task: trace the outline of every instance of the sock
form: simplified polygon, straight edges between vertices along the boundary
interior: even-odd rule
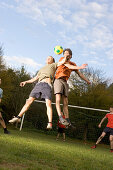
[[[68,118],[66,118],[67,122],[71,124],[70,119]]]
[[[20,115],[19,117],[18,115],[17,118],[21,119]]]
[[[7,131],[7,128],[4,128],[4,131]]]
[[[52,124],[52,122],[48,122],[49,125],[49,123]]]
[[[61,116],[60,114],[59,119],[63,119],[62,114]]]

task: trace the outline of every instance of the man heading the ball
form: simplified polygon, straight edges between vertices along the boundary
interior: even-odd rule
[[[71,123],[69,119],[68,102],[68,93],[69,87],[67,81],[69,78],[72,71],[75,71],[79,76],[81,78],[87,82],[89,85],[90,83],[90,82],[80,71],[79,73],[79,69],[83,69],[83,66],[86,66],[84,68],[88,65],[87,64],[83,64],[82,66],[78,67],[75,63],[70,61],[72,57],[72,51],[68,48],[66,49],[64,49],[63,53],[64,57],[61,57],[59,61],[62,61],[65,57],[67,58],[67,62],[65,64],[58,66],[57,70],[56,71],[55,79],[54,84],[54,93],[56,97],[56,107],[58,115],[60,118],[62,115],[62,113],[60,105],[61,97],[63,101],[63,112],[65,116],[66,121],[67,121],[69,126],[71,126]]]

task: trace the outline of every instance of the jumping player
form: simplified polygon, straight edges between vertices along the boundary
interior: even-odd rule
[[[68,102],[68,95],[69,85],[68,87],[67,81],[69,78],[72,71],[75,71],[78,75],[78,76],[89,84],[90,84],[90,82],[80,71],[79,73],[79,69],[83,69],[80,67],[76,67],[78,66],[74,63],[70,61],[72,57],[72,52],[68,47],[66,50],[65,48],[63,52],[64,56],[65,57],[61,57],[59,61],[62,61],[66,56],[67,58],[67,62],[65,64],[58,66],[57,70],[56,71],[55,79],[54,84],[54,93],[56,97],[56,107],[58,115],[60,116],[62,111],[61,112],[60,102],[62,97],[63,103],[63,112],[67,121],[70,127],[71,126],[72,126],[70,121],[69,119]]]
[[[33,90],[31,92],[28,99],[27,100],[25,104],[18,115],[19,116],[12,118],[14,119],[9,120],[10,123],[13,123],[21,120],[22,115],[28,110],[33,101],[37,98],[42,97],[40,98],[45,99],[46,103],[47,110],[48,122],[47,129],[51,129],[52,127],[52,108],[51,104],[52,92],[52,84],[54,77],[55,72],[58,66],[64,64],[67,59],[67,56],[61,61],[59,63],[55,63],[54,58],[52,56],[48,56],[46,60],[46,66],[45,66],[39,70],[38,74],[33,78],[29,80],[20,83],[21,88],[22,87],[26,85],[24,84],[31,83],[32,83],[38,80],[38,82],[35,86]],[[66,121],[61,115],[60,120],[64,125],[68,125],[67,121]],[[87,67],[86,66],[85,63],[82,67],[83,68]]]

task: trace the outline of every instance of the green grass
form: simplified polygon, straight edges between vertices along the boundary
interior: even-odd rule
[[[3,130],[1,128],[0,130],[0,170],[4,169],[9,170],[14,170],[12,169],[20,170],[24,169],[33,170],[37,169],[42,170],[40,169],[47,170],[58,170],[56,169],[63,170],[108,170],[113,169],[113,153],[109,153],[109,146],[105,145],[99,145],[99,147],[94,150],[90,148],[92,144],[85,144],[81,141],[68,138],[66,142],[62,142],[62,138],[58,141],[55,140],[56,137],[51,135],[42,133],[38,131],[28,130],[23,129],[21,133],[17,130],[10,130],[12,134],[8,135],[3,134]]]

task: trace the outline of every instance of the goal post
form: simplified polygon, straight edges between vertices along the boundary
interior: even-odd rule
[[[88,110],[98,111],[103,112],[109,112],[109,110],[98,109],[85,107],[77,106],[72,105],[68,105],[68,107],[73,108],[83,109]],[[23,114],[20,127],[20,132],[22,129],[25,116],[25,112],[24,115]],[[34,100],[35,102],[42,103],[47,103],[44,101]],[[55,105],[57,103],[52,103],[52,105]],[[62,105],[64,104],[59,104]]]

